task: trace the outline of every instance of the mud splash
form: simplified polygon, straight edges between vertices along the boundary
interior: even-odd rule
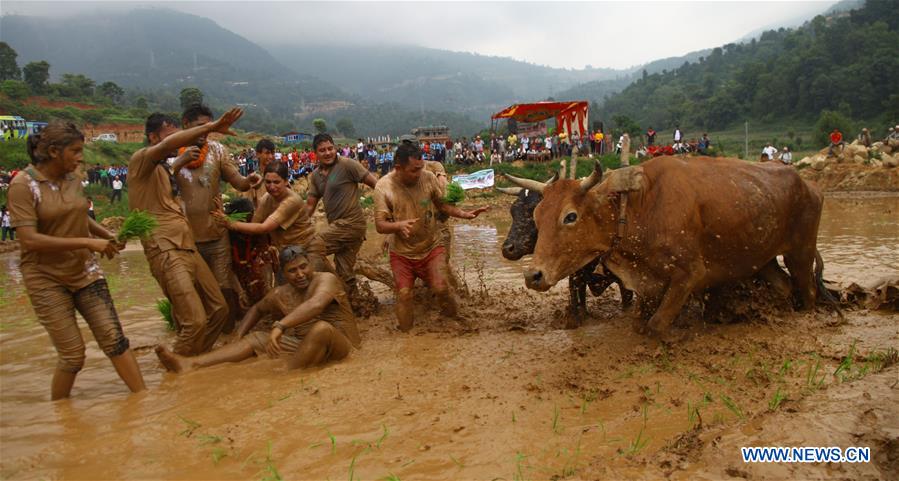
[[[878,365],[877,358],[899,344],[899,321],[895,313],[852,310],[838,327],[829,312],[785,313],[781,317],[726,324],[692,321],[680,327],[684,341],[664,346],[633,332],[631,313],[621,313],[614,289],[589,301],[590,320],[573,332],[556,329],[568,298],[564,283],[544,295],[523,289],[520,273],[524,265],[500,259],[499,244],[508,227],[505,206],[499,206],[479,224],[457,223],[454,259],[468,292],[461,307],[473,329],[443,320],[425,306],[417,314],[417,326],[408,336],[395,332],[390,291],[380,283],[370,283],[382,305],[361,325],[364,345],[344,362],[318,370],[287,373],[282,363],[261,359],[176,376],[163,373],[149,347],[171,340],[153,304],[160,295],[137,245],[116,261],[104,263],[112,292],[150,390],[130,398],[93,341],[88,342],[88,360],[69,401],[49,404],[46,397],[56,355],[35,322],[12,255],[2,256],[0,311],[0,443],[0,477],[7,479],[262,479],[277,472],[286,479],[380,479],[392,475],[402,479],[704,478],[817,478],[888,479],[895,472],[899,367]],[[874,273],[898,272],[899,197],[850,198],[827,198],[818,246],[827,261],[825,276],[839,283],[860,282]],[[738,458],[740,445],[870,445],[875,461],[869,464],[781,466],[743,465]],[[373,233],[366,243],[364,255],[378,259],[381,238]]]

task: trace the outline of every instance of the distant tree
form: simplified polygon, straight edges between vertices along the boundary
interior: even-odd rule
[[[21,71],[18,66],[16,60],[17,56],[17,52],[13,49],[5,42],[0,42],[0,81],[9,80],[21,80]]]
[[[114,82],[108,81],[100,85],[98,89],[99,93],[103,96],[108,98],[114,102],[112,103],[119,103],[124,95],[124,90]]]
[[[327,132],[327,126],[326,121],[322,118],[317,118],[313,120],[313,126],[317,134],[318,133],[323,133]]]
[[[345,137],[352,138],[356,136],[356,130],[351,119],[343,118],[337,121],[336,126],[337,130]]]
[[[48,84],[50,63],[44,61],[28,63],[23,70],[24,81],[31,89],[34,93],[41,93],[45,91]]]
[[[642,130],[640,126],[629,117],[625,115],[615,115],[612,120],[616,127],[616,128],[620,133],[627,132],[631,138],[637,138],[642,134]]]
[[[0,91],[9,98],[15,100],[20,100],[26,98],[30,92],[28,86],[24,82],[17,80],[6,80],[0,83]]]
[[[182,110],[185,110],[192,105],[203,104],[203,93],[197,88],[192,87],[188,87],[181,90],[179,97],[180,103]]]
[[[148,103],[146,98],[142,96],[136,99],[134,106],[139,109],[146,110],[148,109]]]
[[[63,85],[76,96],[83,97],[89,97],[93,96],[96,83],[91,79],[82,74],[73,74],[67,73],[62,75],[61,84]]]
[[[830,110],[826,110],[821,112],[815,125],[815,141],[818,146],[824,146],[830,144],[829,136],[833,129],[838,129],[843,135],[844,139],[851,139],[855,134],[852,123],[849,119],[839,112]]]

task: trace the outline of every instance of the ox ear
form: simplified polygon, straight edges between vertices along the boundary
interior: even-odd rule
[[[516,196],[523,190],[521,187],[496,187],[496,190],[505,194]]]
[[[594,170],[591,175],[583,179],[580,184],[580,188],[581,192],[585,193],[591,189],[598,184],[602,179],[603,175],[603,171],[602,166],[599,160],[596,160],[594,166]]]
[[[643,189],[644,183],[643,167],[639,166],[631,166],[618,169],[612,172],[608,177],[607,184],[608,182],[610,192],[619,192],[638,191]]]

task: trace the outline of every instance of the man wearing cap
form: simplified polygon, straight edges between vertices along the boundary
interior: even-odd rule
[[[333,255],[337,274],[346,285],[348,294],[352,300],[355,292],[356,282],[354,269],[358,252],[365,238],[366,220],[359,203],[360,193],[359,182],[373,188],[378,180],[360,162],[338,155],[333,139],[329,134],[323,133],[315,136],[313,140],[313,149],[316,154],[319,164],[311,176],[307,200],[307,207],[310,218],[314,213],[319,200],[323,200],[328,226],[325,230],[319,233],[326,246],[326,255]]]

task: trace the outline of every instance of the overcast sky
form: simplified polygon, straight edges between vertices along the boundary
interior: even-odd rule
[[[66,15],[152,6],[169,8],[210,18],[225,28],[263,45],[300,43],[329,44],[406,44],[508,57],[554,67],[581,68],[585,66],[622,68],[732,42],[760,28],[787,23],[822,12],[836,1],[702,2],[660,1],[652,2],[332,2],[101,2],[29,2],[1,0],[0,10],[4,14],[44,15]]]

